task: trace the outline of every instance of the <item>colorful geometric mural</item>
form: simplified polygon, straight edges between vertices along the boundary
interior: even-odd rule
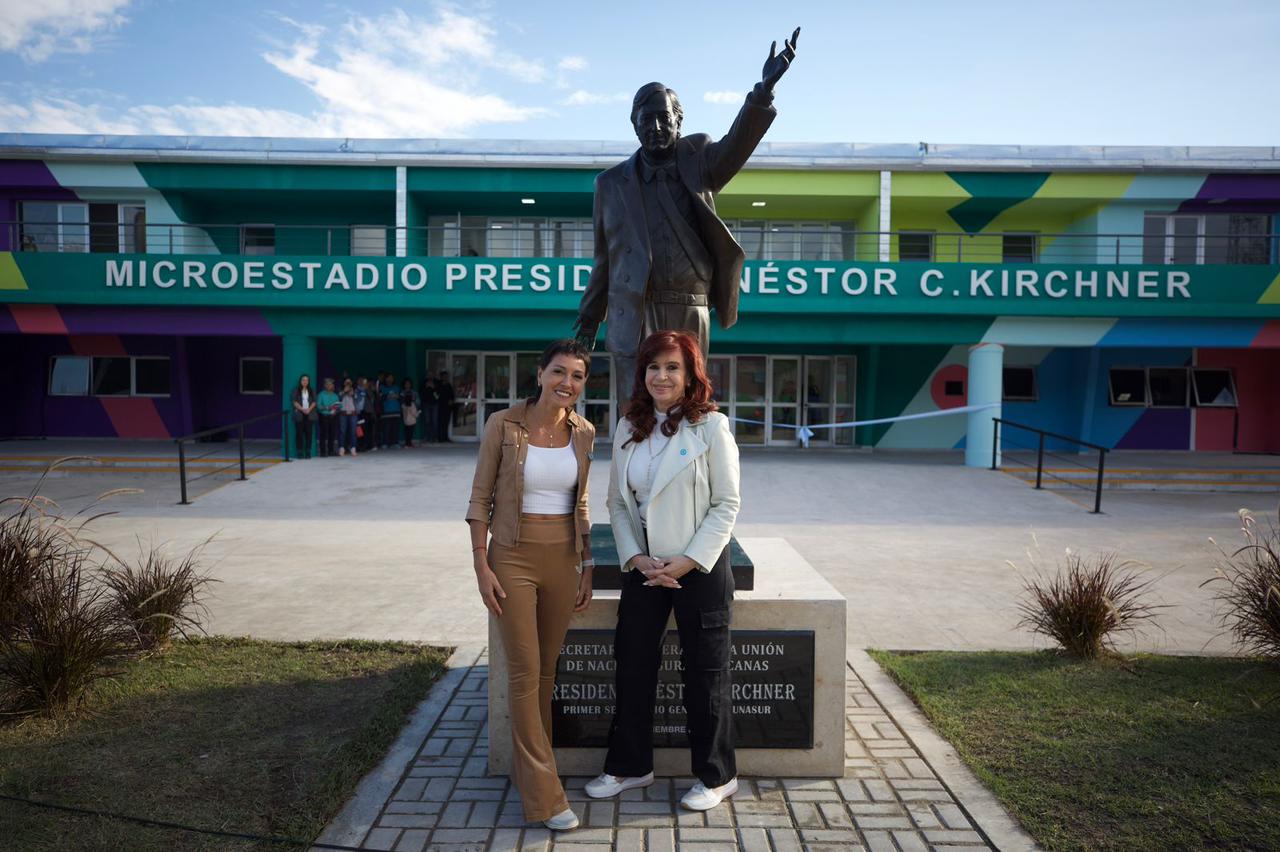
[[[1039,399],[1003,404],[1005,417],[1111,447],[1280,452],[1280,174],[1031,169],[1026,171],[894,170],[886,228],[937,234],[932,261],[900,262],[895,239],[887,263],[878,262],[879,172],[789,167],[746,170],[724,193],[733,217],[838,222],[859,231],[842,260],[753,259],[747,266],[740,325],[715,337],[713,352],[851,354],[858,358],[858,416],[865,419],[940,411],[963,405],[970,345],[1003,343],[1006,365],[1035,368]],[[0,355],[33,377],[20,408],[25,433],[167,436],[276,409],[279,397],[244,397],[230,386],[239,356],[266,353],[277,359],[277,380],[297,366],[290,352],[313,352],[319,366],[416,363],[424,347],[525,351],[567,331],[591,258],[353,258],[349,227],[396,225],[395,167],[335,164],[0,160],[0,311]],[[407,225],[425,225],[431,215],[514,217],[528,214],[521,196],[536,193],[541,216],[589,217],[595,168],[411,166],[407,167]],[[141,204],[149,231],[145,252],[127,255],[21,252],[14,226],[22,201]],[[1270,254],[1265,263],[1167,265],[1148,259],[1143,231],[1149,215],[1267,217]],[[50,356],[168,354],[178,376],[169,399],[48,397],[43,379]],[[1115,366],[1224,368],[1232,371],[1240,401],[1237,409],[1127,407],[1111,405],[1107,377]],[[956,416],[866,427],[858,438],[877,447],[949,448],[964,445],[965,417]],[[279,237],[270,258],[242,254],[241,223],[309,226]],[[1012,232],[1037,235],[1034,263],[1005,263],[1002,236]],[[106,287],[106,261],[123,262],[147,287]],[[1126,276],[1124,296],[1088,297],[1088,276],[1095,272],[1105,293],[1110,273]],[[201,286],[167,285],[190,262],[204,265]],[[362,263],[382,274],[381,287],[358,288]],[[298,284],[276,288],[273,266],[287,263]],[[404,276],[412,264],[431,274],[428,285]],[[216,283],[218,266],[238,282],[229,290]],[[303,285],[305,264],[318,264],[318,280]],[[249,285],[258,262],[265,286]]]

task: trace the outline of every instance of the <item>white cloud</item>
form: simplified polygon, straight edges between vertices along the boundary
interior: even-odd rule
[[[558,62],[557,67],[560,71],[578,72],[586,70],[588,66],[588,62],[584,57],[578,56],[565,56]]]
[[[121,12],[131,0],[6,0],[0,7],[0,51],[17,53],[30,62],[41,62],[57,51],[85,53],[91,49],[95,38],[103,32],[120,26],[125,19]]]
[[[301,25],[286,20],[296,31],[293,42],[262,54],[267,64],[311,90],[319,104],[310,112],[236,104],[146,104],[124,108],[47,95],[33,97],[26,104],[0,99],[0,129],[22,132],[85,132],[273,136],[367,137],[420,137],[461,136],[482,125],[525,121],[547,113],[544,107],[519,105],[485,89],[486,73],[534,84],[548,77],[542,63],[520,57],[496,44],[493,30],[483,21],[442,7],[432,21],[397,11],[378,17],[353,17],[335,33],[313,24]]]
[[[703,100],[709,103],[735,105],[741,103],[745,97],[745,93],[738,91],[709,91],[704,93]]]
[[[628,100],[630,96],[622,92],[610,94],[602,94],[592,93],[581,89],[574,92],[562,101],[563,105],[578,106],[593,105],[624,102]]]

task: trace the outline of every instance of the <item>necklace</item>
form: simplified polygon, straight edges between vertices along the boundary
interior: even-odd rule
[[[535,429],[538,440],[545,442],[551,448],[556,448],[555,444],[557,433],[562,425],[566,425],[568,421],[567,416],[558,422],[553,422],[550,426],[532,422],[534,418],[530,418],[530,424]]]

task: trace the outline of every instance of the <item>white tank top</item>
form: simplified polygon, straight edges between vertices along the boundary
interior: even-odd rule
[[[573,513],[578,476],[578,465],[572,441],[564,448],[543,448],[529,444],[524,469],[522,512],[530,514],[564,515]]]

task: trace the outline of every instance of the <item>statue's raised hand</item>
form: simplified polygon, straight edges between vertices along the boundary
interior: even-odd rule
[[[772,90],[777,82],[785,73],[796,55],[796,46],[801,29],[797,27],[790,39],[784,41],[784,48],[779,54],[776,50],[776,40],[771,45],[770,54],[763,67],[762,74],[762,82],[767,89]]]

